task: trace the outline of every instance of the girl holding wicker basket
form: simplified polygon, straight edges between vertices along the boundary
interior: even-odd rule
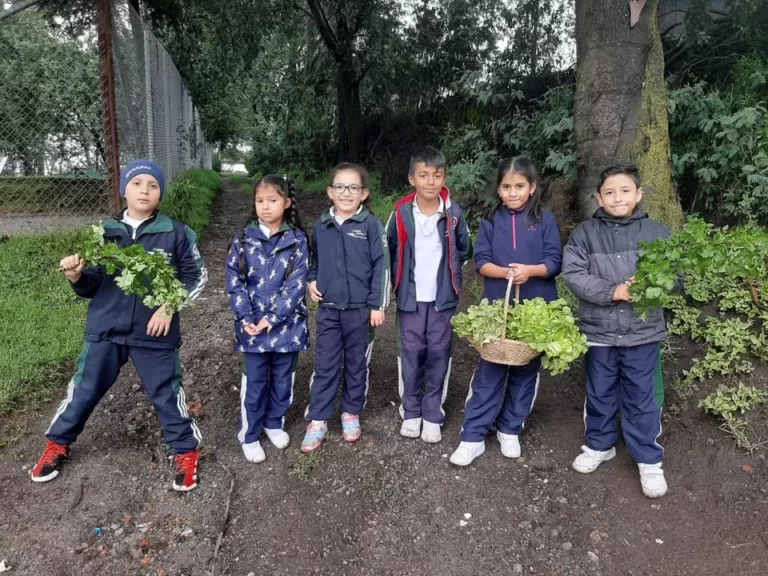
[[[478,233],[475,254],[476,269],[484,279],[483,297],[491,301],[505,298],[518,301],[540,297],[549,302],[557,299],[556,277],[560,271],[562,259],[562,243],[554,215],[541,207],[537,172],[531,160],[524,156],[503,160],[499,165],[495,189],[499,199],[496,205],[481,222]],[[467,466],[485,451],[485,437],[495,424],[502,454],[509,458],[518,458],[521,454],[519,435],[534,405],[539,385],[540,358],[513,354],[502,363],[480,359],[471,381],[465,407],[465,415],[459,445],[449,460],[456,466]],[[487,358],[494,358],[492,354],[483,354]]]

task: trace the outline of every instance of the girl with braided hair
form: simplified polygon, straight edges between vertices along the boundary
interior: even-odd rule
[[[291,406],[298,353],[309,348],[308,316],[305,297],[309,259],[307,236],[297,206],[295,184],[286,176],[269,175],[255,184],[253,210],[242,230],[235,236],[226,262],[227,290],[235,317],[235,347],[244,357],[241,385],[241,420],[238,438],[247,460],[258,463],[266,459],[259,440],[263,431],[276,448],[283,449],[288,446],[290,438],[283,428],[285,415]]]

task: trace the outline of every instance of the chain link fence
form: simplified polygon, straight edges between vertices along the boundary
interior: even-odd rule
[[[126,0],[113,0],[112,5],[112,29],[116,107],[121,166],[134,158],[145,157],[154,159],[163,169],[167,180],[172,181],[186,170],[192,168],[212,168],[212,148],[204,140],[199,115],[176,67],[162,44]]]
[[[75,38],[51,23],[39,9],[31,8],[0,22],[0,234],[8,233],[2,222],[23,221],[22,231],[34,231],[36,220],[83,220],[112,213],[115,207],[119,168],[135,157],[150,157],[163,167],[168,183],[189,168],[211,168],[212,147],[205,142],[198,113],[179,73],[162,44],[125,0],[99,0],[98,24]]]

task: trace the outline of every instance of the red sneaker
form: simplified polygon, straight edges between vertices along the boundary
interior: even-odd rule
[[[42,456],[30,472],[32,482],[47,482],[56,478],[59,474],[62,464],[69,456],[70,450],[68,445],[62,445],[49,440],[46,443]]]
[[[194,450],[186,453],[177,455],[175,459],[177,468],[177,474],[173,485],[173,489],[179,491],[189,491],[193,489],[197,486],[197,473],[199,457],[199,450]]]

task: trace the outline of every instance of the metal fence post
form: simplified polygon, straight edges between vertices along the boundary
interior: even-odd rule
[[[115,80],[112,41],[112,25],[111,0],[97,0],[97,26],[100,66],[100,80],[106,156],[105,161],[109,180],[113,194],[113,207],[115,212],[119,211],[122,205],[119,189],[120,166],[119,159],[119,147],[115,91]]]

